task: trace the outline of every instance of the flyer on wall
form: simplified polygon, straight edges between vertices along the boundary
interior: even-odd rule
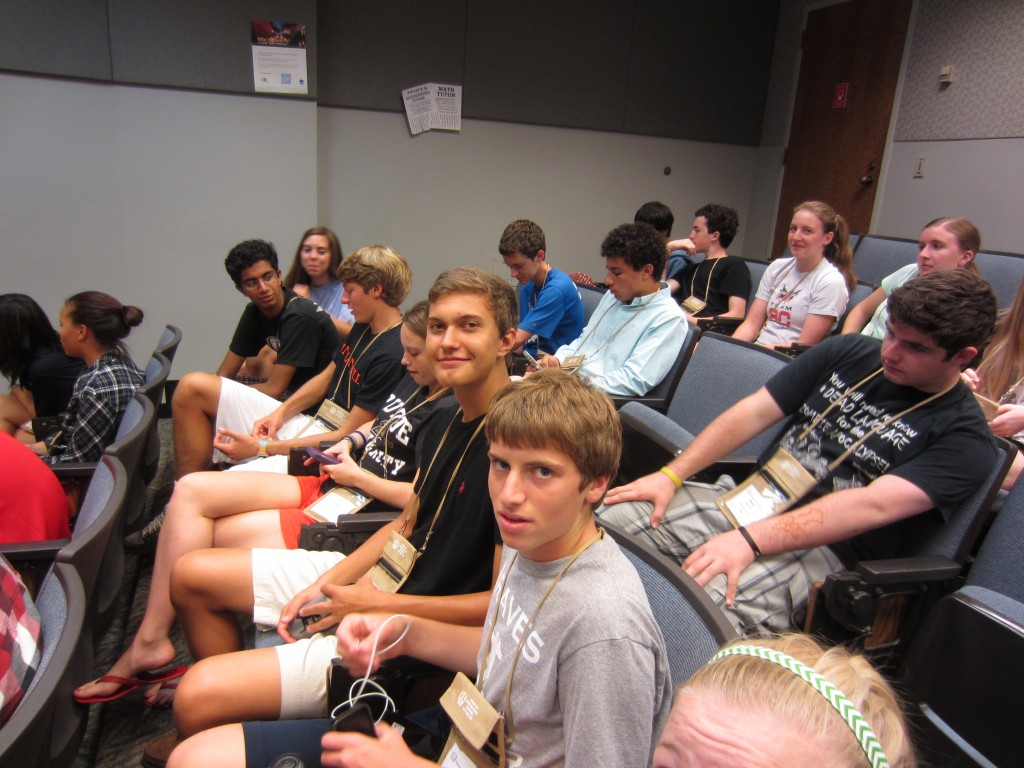
[[[308,94],[305,25],[268,20],[252,20],[251,25],[251,35],[255,92]]]

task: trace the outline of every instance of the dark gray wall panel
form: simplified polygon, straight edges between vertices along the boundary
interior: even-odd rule
[[[435,82],[461,85],[463,81],[466,0],[392,0],[388,2],[344,2],[337,0],[323,0],[319,3],[320,85],[317,101],[323,105],[404,111],[401,90],[424,82]]]
[[[114,81],[122,82],[245,93],[254,92],[253,83],[250,24],[253,19],[269,19],[306,24],[307,62],[311,98],[316,96],[317,68],[316,0],[183,0],[141,3],[136,0],[108,0]]]
[[[0,0],[0,69],[99,80],[111,80],[111,65],[107,21],[107,3],[102,0]]]
[[[714,142],[759,145],[779,5],[778,0],[752,2],[748,0],[685,0],[639,0],[633,38],[625,128],[626,132]]]
[[[466,79],[463,100],[465,116],[551,125],[619,131],[623,129],[633,12],[633,2],[597,4],[583,0],[524,0],[514,3],[470,3],[466,37]]]

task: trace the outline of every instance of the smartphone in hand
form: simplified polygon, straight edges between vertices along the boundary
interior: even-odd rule
[[[316,459],[319,463],[324,464],[331,465],[340,463],[340,459],[335,456],[328,454],[323,451],[313,447],[306,447],[305,450],[312,458]]]

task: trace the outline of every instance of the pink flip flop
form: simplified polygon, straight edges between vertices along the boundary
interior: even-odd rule
[[[93,696],[83,697],[74,692],[73,697],[79,704],[87,704],[109,702],[120,698],[138,689],[161,683],[165,683],[182,676],[187,670],[188,666],[180,666],[158,671],[139,673],[137,677],[124,677],[113,675],[106,675],[96,679],[93,683],[118,683],[119,687],[112,693],[102,696]]]

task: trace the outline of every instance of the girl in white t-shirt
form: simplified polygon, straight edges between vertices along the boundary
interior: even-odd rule
[[[849,231],[845,220],[827,204],[809,200],[795,207],[787,241],[793,257],[777,259],[767,269],[744,321],[733,335],[740,339],[772,347],[795,343],[813,344],[822,340],[832,331],[845,308],[856,281],[852,266],[852,250],[849,243]]]

